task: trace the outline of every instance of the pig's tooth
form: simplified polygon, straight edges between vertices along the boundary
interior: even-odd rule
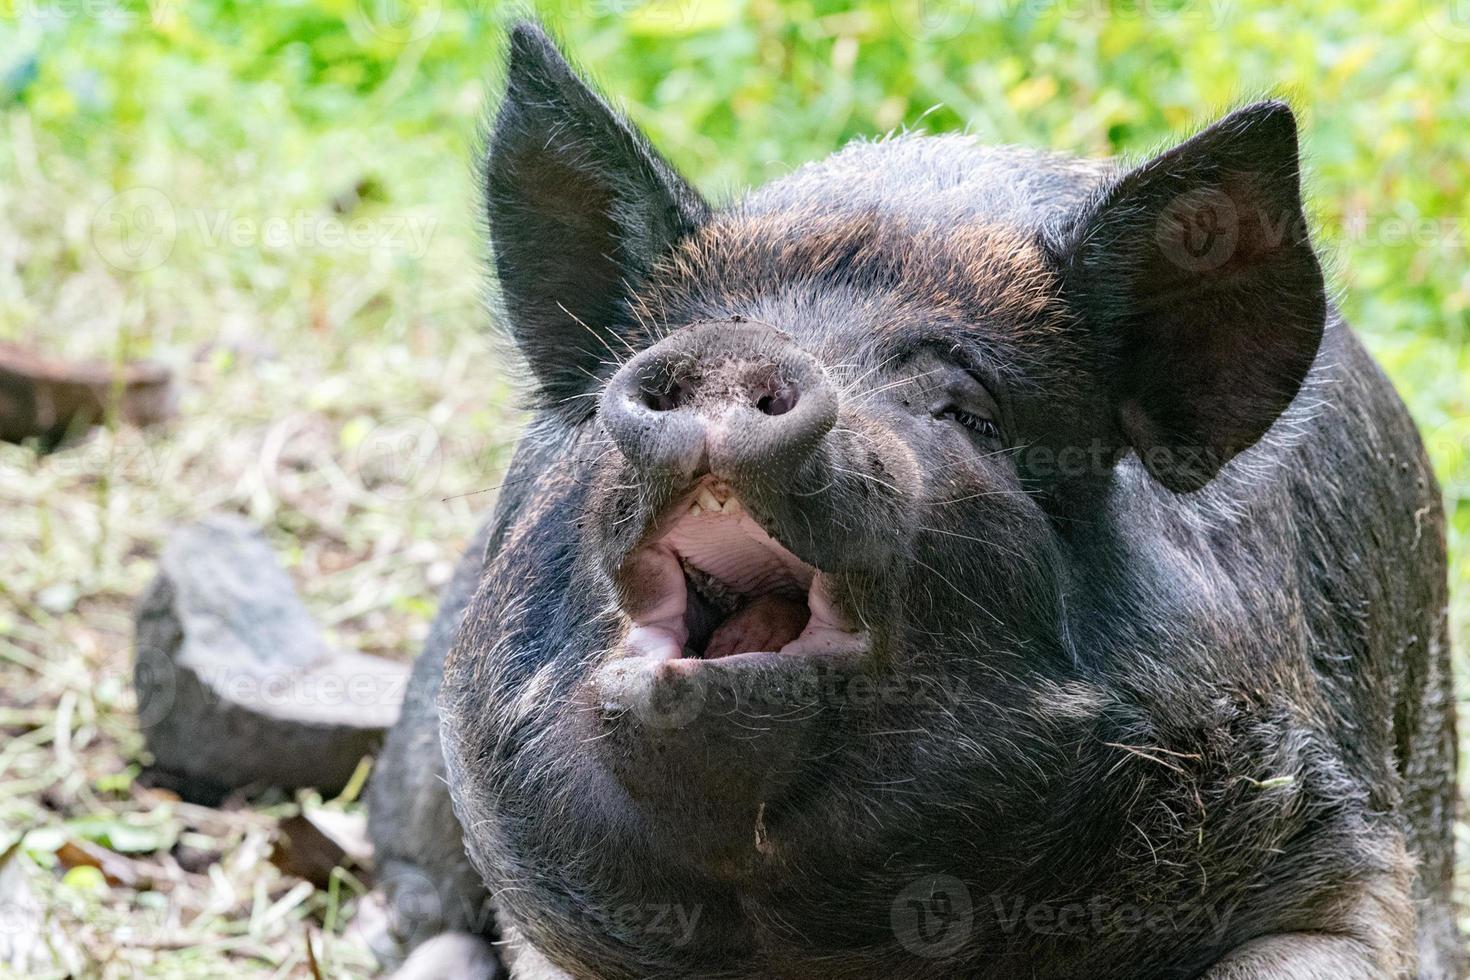
[[[700,517],[704,512],[699,503],[692,504],[689,513],[691,517]]]
[[[708,487],[701,489],[698,500],[698,505],[702,505],[705,510],[714,513],[719,513],[722,509],[721,504]]]

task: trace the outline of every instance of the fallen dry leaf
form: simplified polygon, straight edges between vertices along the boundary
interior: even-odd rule
[[[372,849],[367,837],[365,816],[315,808],[282,820],[278,827],[278,834],[270,858],[272,863],[283,872],[303,879],[323,888],[327,887],[333,869],[342,865],[350,865],[358,869],[359,877],[366,879],[371,869]]]
[[[69,838],[54,852],[57,858],[65,868],[70,869],[81,866],[88,866],[100,870],[109,885],[120,885],[136,889],[149,888],[152,884],[151,876],[142,872],[137,863],[110,849],[86,840]]]

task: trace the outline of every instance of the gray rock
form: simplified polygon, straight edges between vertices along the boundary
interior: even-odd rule
[[[365,754],[373,753],[398,714],[406,685],[408,665],[328,646],[259,532],[241,518],[221,513],[175,531],[164,548],[160,572],[140,604],[136,621],[134,674],[140,728],[154,760],[152,777],[193,801],[214,802],[233,789],[256,786],[315,787],[328,795],[342,790]]]

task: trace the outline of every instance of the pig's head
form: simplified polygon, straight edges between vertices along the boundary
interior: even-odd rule
[[[1106,812],[1072,828],[1086,797],[1073,780],[1104,778],[1078,753],[1110,723],[1093,623],[1069,621],[1069,598],[1090,588],[1068,535],[1106,520],[1109,499],[1153,481],[1175,494],[1197,491],[1265,432],[1296,392],[1316,353],[1325,314],[1322,281],[1300,216],[1294,122],[1282,104],[1252,105],[1132,172],[1038,155],[1018,165],[953,138],[860,145],[720,210],[712,208],[578,78],[539,31],[513,33],[508,85],[487,153],[485,183],[494,258],[508,326],[530,369],[539,410],[505,492],[507,522],[447,670],[444,731],[455,799],[472,855],[515,926],[562,967],[606,977],[686,970],[745,976],[906,967],[924,954],[894,931],[895,902],[924,875],[949,875],[993,892],[1021,878],[1078,883],[1093,869],[1047,856],[1082,853],[1113,830]]]

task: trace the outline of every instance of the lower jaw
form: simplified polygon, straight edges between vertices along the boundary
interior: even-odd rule
[[[749,651],[708,659],[697,657],[657,657],[620,652],[593,670],[584,683],[593,707],[606,716],[629,714],[639,723],[661,729],[697,727],[711,722],[707,709],[712,699],[734,698],[745,708],[778,710],[825,705],[828,680],[846,680],[869,669],[871,658],[866,634],[839,633],[834,636],[805,634],[781,649]]]
[[[646,647],[626,645],[615,654],[608,665],[626,669],[630,660],[644,666],[635,669],[652,669],[659,665],[663,670],[685,674],[705,670],[735,670],[745,667],[784,667],[796,670],[820,669],[824,666],[843,667],[856,665],[868,654],[869,646],[867,634],[834,630],[806,630],[796,639],[776,650],[753,650],[713,657],[684,655],[675,644],[656,638],[651,654]]]
[[[586,679],[581,699],[586,723],[581,740],[598,764],[628,794],[627,811],[642,826],[639,835],[658,840],[670,860],[704,876],[728,882],[745,880],[782,856],[785,845],[776,816],[796,779],[805,787],[811,782],[813,761],[830,756],[839,738],[844,711],[826,710],[848,693],[850,679],[866,671],[867,650],[844,644],[844,648],[810,656],[780,651],[752,651],[715,659],[622,657],[604,663]]]

